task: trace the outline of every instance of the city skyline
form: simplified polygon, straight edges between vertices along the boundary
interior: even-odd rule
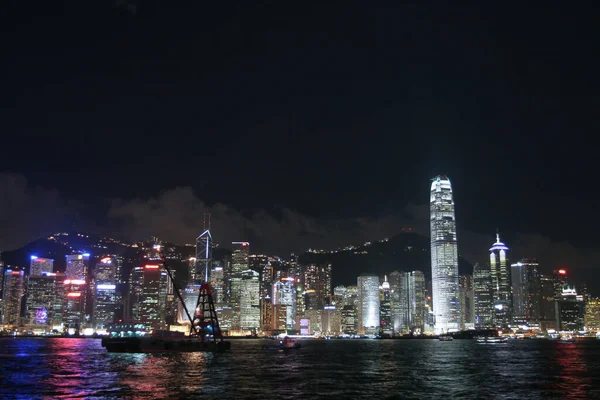
[[[7,106],[0,109],[8,139],[0,163],[0,221],[0,249],[9,250],[51,232],[72,230],[105,234],[132,241],[153,235],[182,244],[201,233],[203,212],[211,212],[221,241],[249,240],[257,251],[284,254],[312,247],[329,248],[371,241],[396,234],[401,226],[428,235],[428,207],[423,197],[429,178],[441,173],[452,177],[456,193],[458,236],[464,240],[459,251],[469,260],[483,260],[481,250],[498,228],[514,255],[539,257],[541,267],[560,264],[600,281],[599,252],[595,247],[593,227],[598,216],[587,214],[580,193],[589,181],[584,171],[594,170],[592,147],[579,145],[596,124],[592,108],[598,62],[589,51],[595,36],[582,31],[593,24],[575,23],[574,15],[586,17],[581,11],[523,6],[518,14],[489,4],[453,5],[395,4],[384,10],[373,5],[321,5],[317,14],[309,5],[297,8],[284,3],[264,8],[250,4],[233,7],[227,4],[193,5],[186,13],[169,2],[144,3],[135,14],[88,3],[64,10],[45,3],[43,16],[31,12],[31,6],[17,5],[5,28],[13,39],[7,48],[1,76]],[[210,36],[196,30],[199,15]]]

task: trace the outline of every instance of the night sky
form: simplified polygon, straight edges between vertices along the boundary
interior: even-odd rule
[[[564,8],[491,5],[470,6],[436,3],[375,8],[362,1],[312,5],[307,2],[238,2],[130,1],[105,1],[65,3],[73,6],[61,9],[56,2],[23,2],[4,12],[1,74],[1,103],[0,248],[8,250],[46,233],[70,227],[132,240],[156,235],[164,239],[190,243],[202,229],[202,213],[212,211],[214,235],[224,243],[231,240],[252,240],[257,251],[286,252],[378,239],[410,226],[426,234],[430,179],[437,174],[448,174],[454,187],[460,252],[474,261],[485,261],[497,227],[516,256],[537,256],[548,270],[562,264],[589,278],[599,277],[596,244],[600,215],[594,211],[599,65],[597,50],[598,34],[591,9]]]

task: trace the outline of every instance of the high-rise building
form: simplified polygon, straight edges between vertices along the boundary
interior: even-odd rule
[[[556,309],[555,290],[553,277],[545,275],[540,275],[539,281],[540,283],[540,290],[538,298],[540,312],[539,321],[540,328],[542,331],[553,330],[557,329]]]
[[[260,275],[260,294],[261,324],[262,329],[266,331],[273,329],[274,324],[273,319],[274,291],[273,287],[274,279],[274,270],[271,263],[267,262],[262,268]],[[296,303],[296,297],[294,300],[294,306]],[[293,295],[296,296],[295,290]]]
[[[56,274],[44,272],[38,275],[30,275],[28,278],[25,317],[25,324],[27,329],[42,334],[51,331],[53,316],[53,308],[55,292],[55,280]]]
[[[232,242],[233,247],[232,258],[232,275],[241,275],[245,271],[249,269],[249,242]]]
[[[433,311],[435,315],[435,333],[442,333],[460,330],[461,320],[459,298],[458,265],[458,257],[455,214],[452,188],[450,181],[447,177],[438,176],[432,180],[430,199],[431,262],[432,268],[432,291]]]
[[[600,298],[591,298],[586,302],[585,320],[585,324],[587,332],[600,332]]]
[[[86,323],[85,315],[86,305],[87,284],[85,280],[79,279],[67,279],[63,281],[64,289],[64,294],[62,308],[62,314],[63,326],[71,333],[77,334],[85,327]]]
[[[375,275],[370,275],[366,274],[358,277],[358,282],[357,286],[359,291],[358,295],[360,304],[358,308],[358,328],[359,334],[378,334],[380,327],[380,311],[379,288],[379,277]]]
[[[343,305],[341,312],[341,329],[343,334],[349,335],[353,335],[357,334],[358,319],[357,314],[357,310],[355,306],[351,304],[346,304],[348,305]]]
[[[89,267],[90,254],[86,253],[84,254],[79,254],[67,255],[66,258],[67,264],[65,274],[68,279],[77,280],[87,280]]]
[[[476,263],[473,269],[473,281],[474,303],[474,321],[476,329],[482,329],[494,327],[493,318],[493,302],[490,270],[488,266]]]
[[[556,301],[556,318],[559,331],[583,331],[585,328],[585,303],[582,295],[578,295],[575,287],[564,284],[562,291],[561,298]]]
[[[496,236],[497,240],[490,249],[490,272],[492,283],[492,291],[494,311],[494,320],[497,327],[506,328],[511,322],[511,316],[512,302],[510,270],[507,258],[508,247],[500,241],[499,233]]]
[[[248,330],[256,332],[260,327],[260,303],[259,305],[260,290],[259,273],[249,269],[241,273],[240,290],[240,301],[239,305],[240,309],[240,326],[242,330]]]
[[[290,277],[288,278],[284,278],[274,284],[273,291],[273,304],[279,314],[283,313],[282,309],[285,309],[285,329],[291,330],[295,329],[297,310],[297,296],[294,278]]]
[[[240,303],[242,294],[242,274],[249,269],[249,242],[232,242],[233,248],[231,265],[230,288],[230,295],[229,302],[233,311],[232,330],[239,330],[242,328],[241,323],[241,307]]]
[[[324,304],[329,302],[332,294],[331,278],[332,278],[332,264],[311,264],[303,266],[303,280],[302,280],[305,291],[314,291],[319,304],[318,308],[322,309]]]
[[[136,305],[137,311],[137,321],[146,325],[154,329],[164,329],[165,321],[163,317],[166,306],[166,298],[161,298],[161,293],[166,291],[161,289],[161,282],[165,282],[161,274],[160,265],[148,265],[141,267],[142,274],[141,288],[136,288],[136,292],[140,293],[137,299]]]
[[[387,276],[384,276],[384,281],[381,285],[380,290],[380,328],[383,334],[389,335],[393,335],[393,330],[391,308],[391,293],[390,284],[387,280]]]
[[[53,259],[38,257],[33,254],[30,258],[30,277],[35,276],[40,276],[46,273],[53,273]]]
[[[19,326],[21,320],[20,316],[21,312],[22,300],[24,293],[24,271],[20,270],[6,269],[4,273],[3,292],[3,298],[2,323],[5,325]]]
[[[115,322],[115,314],[118,301],[117,292],[117,264],[111,257],[106,257],[101,259],[95,268],[94,275],[93,318],[96,329],[105,329],[111,323]]]
[[[461,310],[461,330],[473,329],[475,325],[475,313],[474,300],[473,279],[472,275],[461,275],[459,278],[459,287]]]
[[[511,265],[512,297],[513,295],[513,324],[518,325],[527,325],[533,323],[538,323],[540,318],[540,297],[539,295],[541,288],[540,282],[539,265],[536,260],[524,258],[520,261]]]
[[[390,275],[390,286],[391,290],[390,297],[391,315],[394,335],[411,334],[420,334],[424,332],[426,308],[425,289],[425,279],[424,275],[421,271],[403,272],[394,271]]]

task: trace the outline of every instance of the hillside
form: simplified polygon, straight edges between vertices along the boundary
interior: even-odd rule
[[[405,232],[384,241],[374,242],[331,252],[307,252],[300,255],[299,260],[302,264],[311,263],[332,263],[332,277],[333,285],[355,285],[358,276],[362,273],[373,273],[382,277],[395,270],[402,271],[421,270],[429,280],[431,276],[430,241],[428,237],[409,232]],[[472,273],[472,265],[465,260],[459,257],[459,273]]]

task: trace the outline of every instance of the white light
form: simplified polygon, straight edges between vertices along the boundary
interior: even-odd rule
[[[98,284],[97,287],[97,289],[102,290],[114,290],[116,289],[116,285],[106,284]]]

